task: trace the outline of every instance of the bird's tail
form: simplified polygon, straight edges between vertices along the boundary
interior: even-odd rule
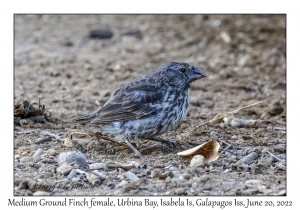
[[[71,119],[72,122],[77,123],[86,123],[90,122],[96,117],[97,113],[97,111],[91,113],[89,114],[84,116],[78,117]]]

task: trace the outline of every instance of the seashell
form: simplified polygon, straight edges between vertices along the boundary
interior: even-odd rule
[[[218,142],[214,140],[212,140],[205,143],[187,150],[177,153],[177,155],[184,157],[189,157],[187,158],[191,159],[196,155],[202,155],[205,159],[205,163],[213,162],[219,158],[219,154],[218,149],[219,151],[220,146]]]

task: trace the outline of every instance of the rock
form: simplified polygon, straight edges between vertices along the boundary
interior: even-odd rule
[[[193,167],[203,167],[205,164],[205,158],[201,155],[195,155],[192,159],[190,163],[190,166]]]
[[[114,189],[116,187],[115,183],[111,182],[110,181],[107,185],[107,187],[111,188],[109,189]]]
[[[224,124],[223,122],[219,124],[219,127],[224,128],[225,126],[225,122]]]
[[[37,192],[33,193],[33,196],[49,196],[50,194],[50,193],[43,191],[35,191]]]
[[[218,132],[213,131],[210,133],[210,137],[215,140],[218,140],[220,136]]]
[[[47,155],[52,156],[54,156],[58,154],[57,150],[56,150],[52,148],[51,148],[47,150]]]
[[[171,182],[171,177],[169,175],[165,180],[166,184],[167,183]]]
[[[284,144],[279,144],[275,145],[273,149],[274,149],[274,151],[281,153],[285,153],[286,151],[286,145]]]
[[[269,147],[265,147],[262,151],[263,155],[264,154],[268,152],[271,152],[272,154],[273,150],[273,149]]]
[[[263,174],[263,172],[260,167],[256,166],[257,165],[252,165],[251,168],[251,172],[254,174]]]
[[[102,180],[104,180],[108,178],[105,174],[97,170],[93,170],[92,173],[96,175]]]
[[[246,54],[240,58],[237,63],[240,67],[244,67],[247,63],[250,58],[250,55]]]
[[[255,126],[256,120],[250,120],[239,118],[235,118],[231,120],[230,123],[231,126],[234,127],[240,128],[248,126],[249,127],[253,126],[254,124]]]
[[[33,162],[36,163],[40,161],[41,160],[43,159],[39,156],[35,156],[34,158],[33,156]]]
[[[209,180],[209,176],[205,174],[203,175],[199,178],[199,181],[204,183],[208,181]]]
[[[20,182],[20,183],[18,187],[20,189],[28,189],[28,181],[24,181]]]
[[[249,154],[238,161],[238,164],[249,164],[258,158],[258,154],[255,152],[253,152]]]
[[[125,174],[126,177],[131,181],[138,181],[139,179],[135,174],[130,171],[127,171]]]
[[[269,108],[268,113],[273,116],[281,114],[284,110],[284,109],[279,101],[278,101],[274,103],[271,103],[269,106]]]
[[[151,172],[151,177],[154,178],[159,178],[161,171],[160,169],[156,168]]]
[[[76,170],[77,169],[72,169],[67,178],[70,179],[72,179],[77,175]]]
[[[34,157],[40,156],[43,152],[43,151],[40,147],[35,153],[33,156]]]
[[[58,160],[60,166],[61,165],[64,163],[69,163],[67,164],[75,163],[81,166],[85,165],[86,163],[86,158],[84,154],[79,151],[71,151],[67,152],[64,152],[60,153]]]
[[[97,179],[94,180],[90,183],[94,186],[102,185],[101,184],[101,180]]]
[[[89,167],[91,170],[105,170],[107,167],[108,166],[104,163],[92,163],[94,164],[90,164]]]
[[[263,185],[263,181],[261,180],[248,180],[245,182],[245,186],[252,189],[257,189],[261,190],[259,189],[263,189],[267,188]]]
[[[64,146],[70,148],[74,147],[74,143],[73,142],[70,138],[66,138],[64,141]]]
[[[56,169],[57,172],[63,174],[64,175],[69,174],[73,167],[70,165],[66,163],[64,163]]]
[[[183,174],[183,176],[182,174],[183,178],[187,180],[191,179],[191,175],[187,174]]]
[[[51,164],[42,164],[39,169],[38,172],[39,170],[39,174],[43,175],[45,178],[50,177],[52,177],[55,173],[55,166]]]
[[[95,180],[99,180],[100,182],[99,178],[101,178],[96,175],[92,173],[86,173],[87,181],[88,179],[89,183],[93,184],[94,183],[95,185]]]
[[[183,188],[175,188],[174,192],[175,192],[176,195],[181,195],[185,193],[185,189]]]
[[[109,29],[98,29],[94,30],[91,30],[90,33],[90,38],[101,39],[108,39],[112,37],[113,36],[113,32]]]
[[[122,180],[121,182],[117,184],[118,189],[119,188],[124,186],[128,184],[129,183],[125,180]]]
[[[136,28],[135,29],[131,29],[122,34],[124,36],[132,36],[140,39],[141,37],[142,39],[142,34],[140,30]]]
[[[230,43],[231,41],[231,39],[229,35],[227,35],[229,34],[223,31],[220,33],[220,35],[221,39],[226,43]]]

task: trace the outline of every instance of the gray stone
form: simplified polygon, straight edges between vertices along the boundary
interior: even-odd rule
[[[195,155],[192,159],[190,163],[190,166],[193,167],[197,166],[199,167],[203,167],[205,164],[205,158],[201,155]]]
[[[94,164],[90,164],[89,167],[91,170],[103,170],[107,168],[107,165],[104,163],[92,163]]]
[[[70,165],[66,163],[63,163],[62,165],[57,168],[57,172],[63,174],[64,175],[69,174],[73,167]]]
[[[84,154],[79,151],[71,151],[67,152],[64,152],[60,153],[58,160],[60,166],[61,165],[64,163],[69,163],[67,164],[75,163],[81,166],[85,165],[86,163],[86,158]]]
[[[134,181],[138,181],[139,179],[135,174],[130,171],[127,171],[125,174],[125,175],[129,180]]]

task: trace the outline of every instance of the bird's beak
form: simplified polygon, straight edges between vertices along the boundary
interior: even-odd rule
[[[203,70],[199,69],[200,68],[193,67],[193,69],[190,76],[190,81],[193,81],[206,77],[206,75]]]

